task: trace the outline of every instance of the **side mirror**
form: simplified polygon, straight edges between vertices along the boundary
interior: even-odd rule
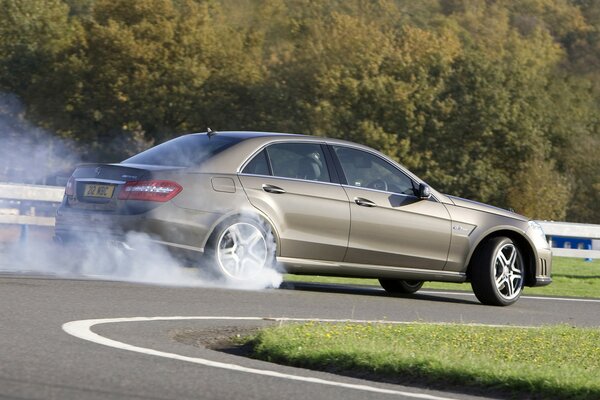
[[[420,185],[419,183],[418,196],[419,198],[423,200],[429,199],[431,196],[431,189],[427,184],[421,183]]]

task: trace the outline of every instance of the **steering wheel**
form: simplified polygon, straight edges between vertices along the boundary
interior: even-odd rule
[[[367,187],[373,189],[383,191],[388,191],[388,186],[387,182],[382,179],[375,179],[367,184]]]

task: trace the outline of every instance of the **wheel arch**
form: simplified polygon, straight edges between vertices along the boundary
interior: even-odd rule
[[[526,237],[525,234],[514,230],[506,229],[502,229],[489,233],[481,238],[474,250],[471,252],[468,263],[467,272],[467,279],[471,281],[471,273],[473,268],[475,268],[474,261],[475,257],[474,257],[489,240],[496,237],[507,237],[515,243],[521,252],[525,266],[525,275],[524,286],[532,286],[535,282],[536,260],[536,255],[533,246]]]
[[[205,249],[211,239],[222,225],[233,220],[245,218],[255,220],[269,228],[270,230],[276,245],[276,256],[279,255],[280,247],[281,249],[279,235],[274,223],[263,213],[256,209],[254,210],[236,210],[226,214],[224,214],[213,223],[209,228],[202,244]]]

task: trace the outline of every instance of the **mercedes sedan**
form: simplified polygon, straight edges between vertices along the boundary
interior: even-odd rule
[[[55,236],[61,241],[86,240],[91,236],[117,244],[128,231],[144,232],[155,242],[203,268],[209,268],[232,281],[249,279],[260,270],[276,266],[288,273],[377,278],[385,290],[392,294],[409,294],[418,291],[425,281],[470,282],[477,298],[484,304],[505,306],[518,301],[524,287],[550,284],[551,251],[541,228],[538,224],[510,211],[440,193],[401,165],[371,148],[341,140],[302,135],[258,132],[208,132],[177,137],[116,164],[80,165],[68,181],[63,201],[57,213]]]

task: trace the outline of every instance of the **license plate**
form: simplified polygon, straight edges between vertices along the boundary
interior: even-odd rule
[[[88,197],[111,198],[113,195],[114,189],[114,185],[86,184],[84,191],[84,196]]]

